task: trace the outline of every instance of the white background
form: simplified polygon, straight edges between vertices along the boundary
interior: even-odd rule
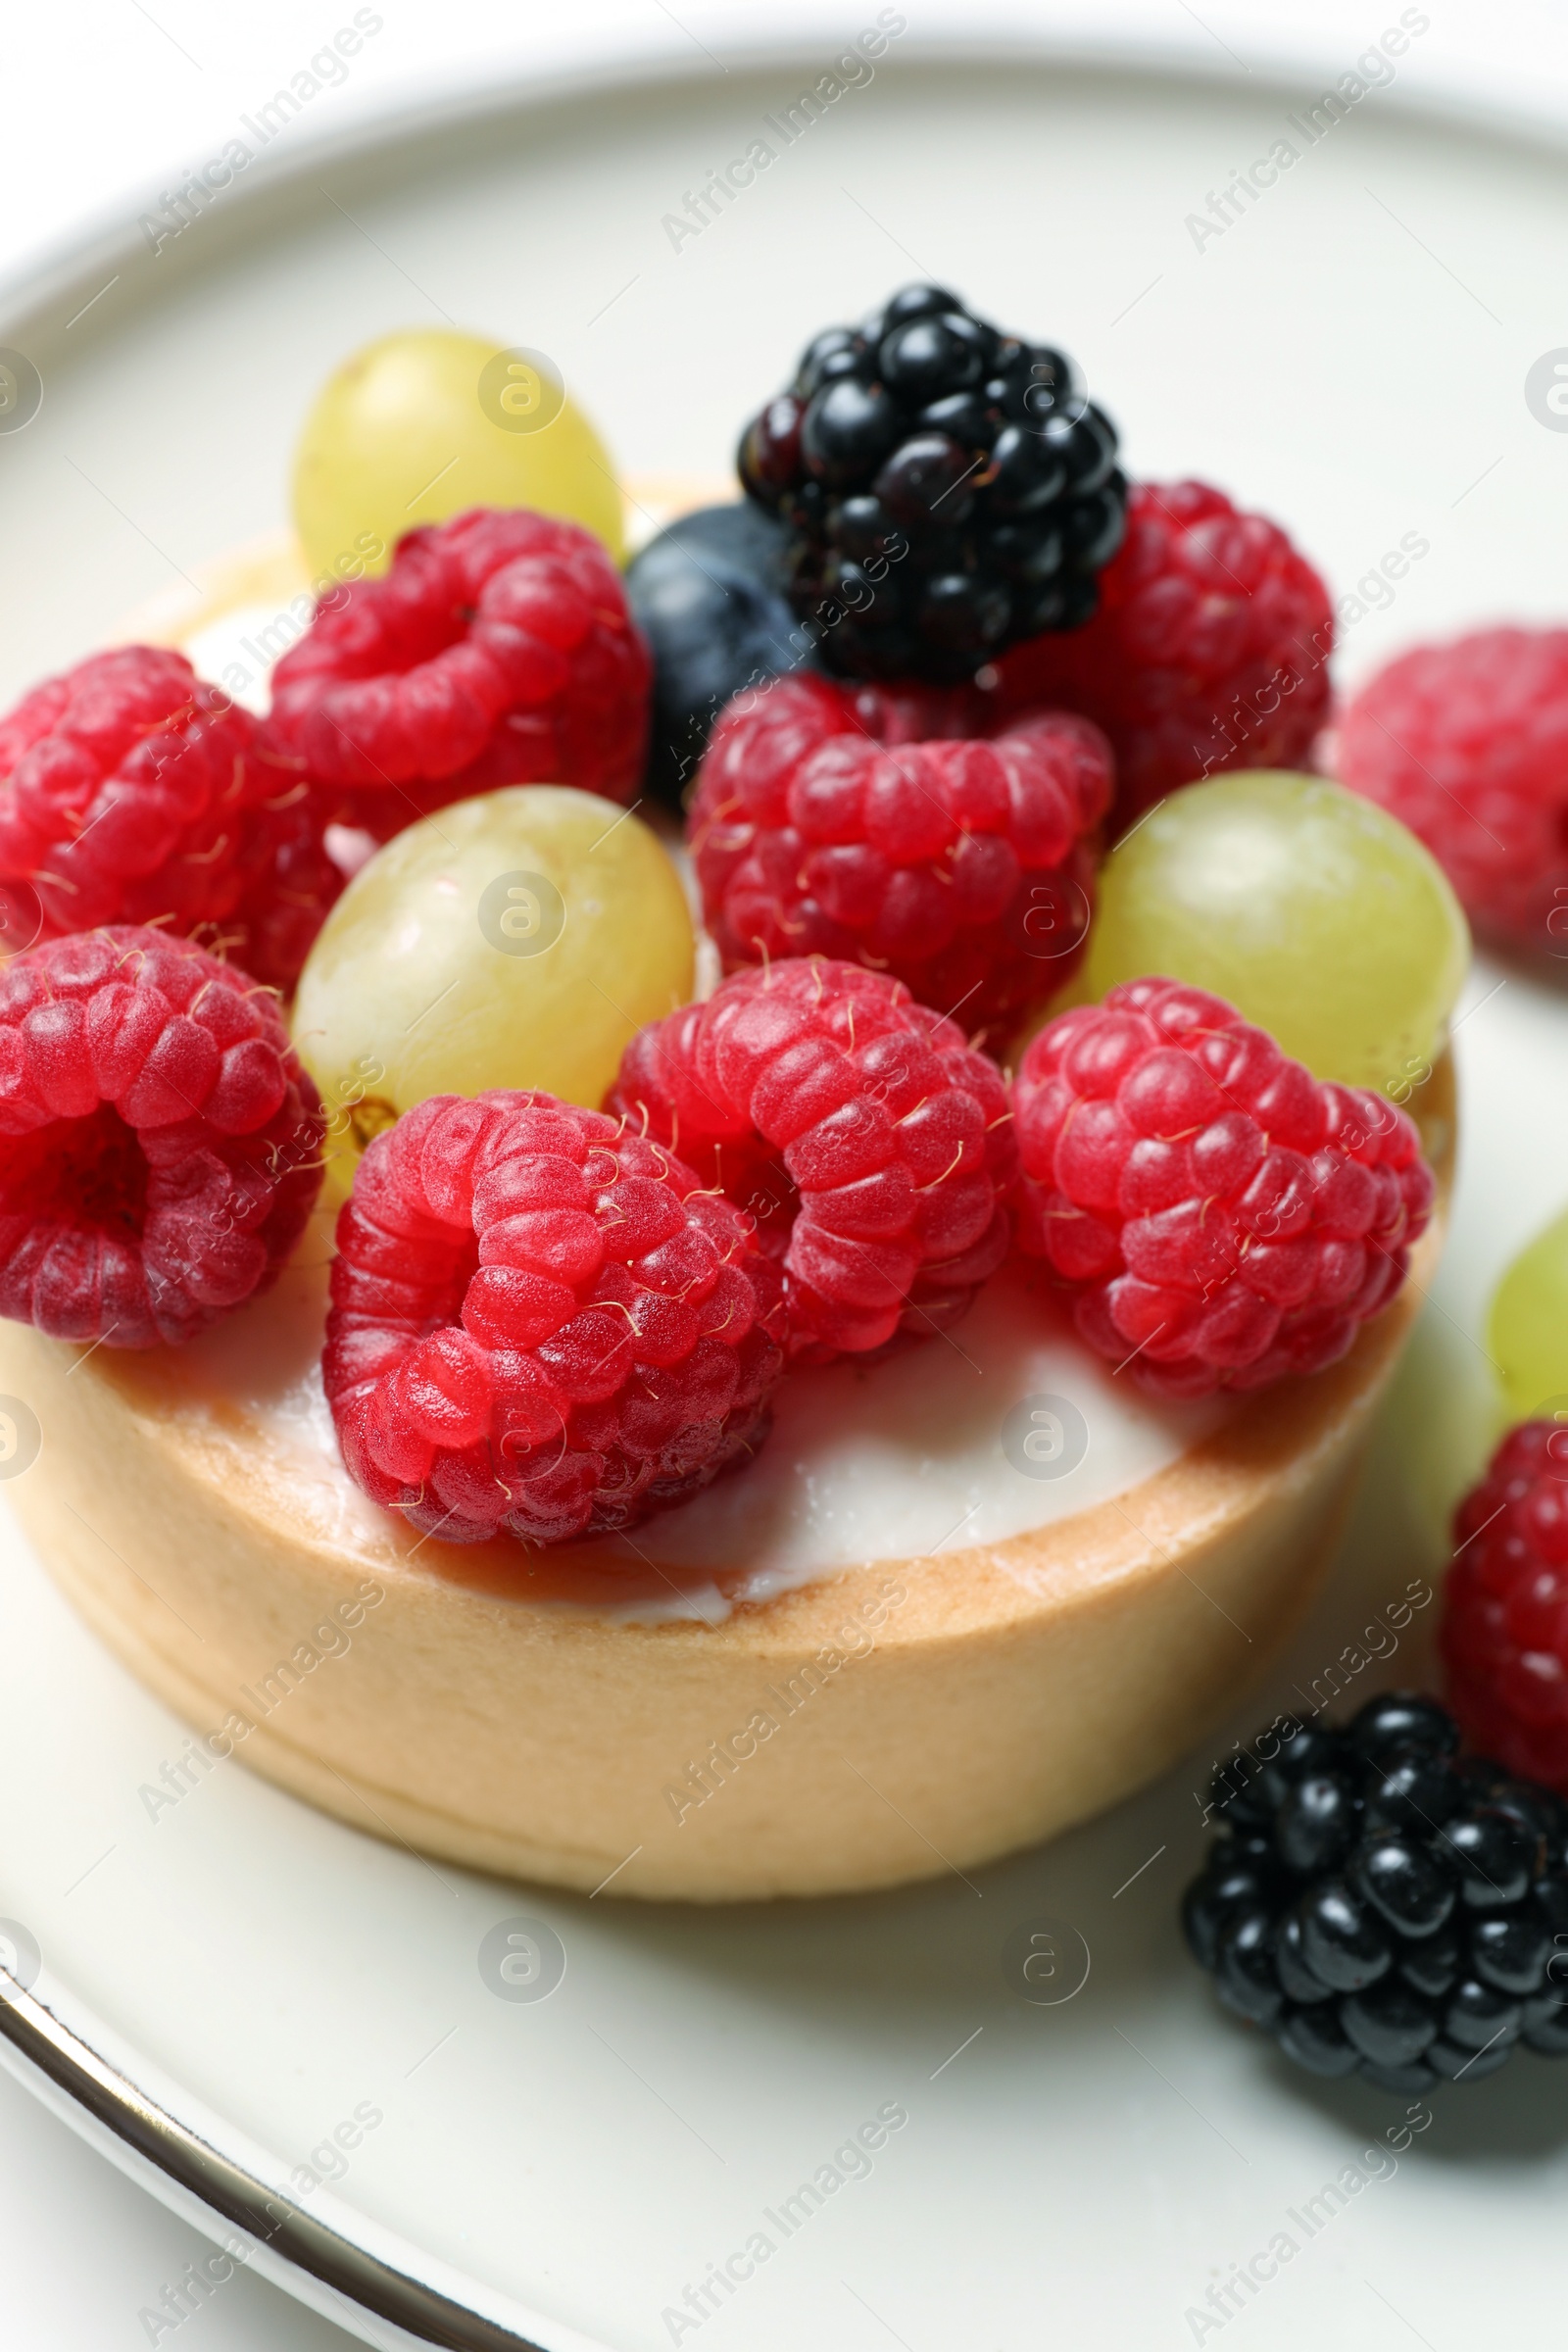
[[[310,59],[354,13],[354,0],[275,0],[266,10],[216,0],[74,0],[70,9],[11,10],[5,27],[7,120],[0,159],[0,285],[13,284],[83,235],[140,215]],[[481,79],[517,75],[589,51],[711,72],[748,50],[852,31],[861,19],[857,6],[753,0],[749,6],[623,0],[380,0],[384,23],[340,86],[324,93],[287,134],[300,144]],[[200,2240],[122,2179],[0,2074],[0,2344],[32,2352],[110,2352],[149,2341],[137,2314],[205,2250]],[[1122,44],[1188,69],[1231,74],[1353,56],[1398,11],[1376,0],[1319,0],[1312,8],[1204,0],[1200,14],[1180,0],[1097,0],[1090,6],[905,0],[911,47],[983,32],[999,40],[1044,29],[1102,54]],[[1448,98],[1568,122],[1568,22],[1548,0],[1510,0],[1505,11],[1467,0],[1430,0],[1432,27],[1399,78],[1397,102]],[[259,2352],[285,2345],[320,2352],[348,2340],[251,2276],[240,2274],[177,2335],[181,2352]]]

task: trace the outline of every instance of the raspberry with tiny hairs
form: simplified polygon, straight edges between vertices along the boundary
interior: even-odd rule
[[[1450,1702],[1469,1740],[1518,1773],[1568,1793],[1568,1427],[1540,1418],[1517,1425],[1501,1440],[1483,1477],[1461,1501],[1454,1521],[1455,1557],[1446,1577],[1441,1642],[1447,1672]]]
[[[1340,781],[1385,807],[1422,840],[1444,867],[1475,926],[1502,944],[1560,958],[1568,953],[1568,629],[1495,628],[1409,652],[1380,670],[1348,703],[1339,729],[1336,763]]]
[[[701,770],[687,826],[709,924],[728,970],[775,956],[824,956],[893,973],[927,1006],[962,1015],[967,1030],[1002,1022],[1061,984],[1087,937],[1093,877],[1087,840],[1109,805],[1112,781],[1108,747],[1093,724],[1069,712],[1022,715],[989,741],[990,698],[974,690],[856,688],[801,673],[736,699],[718,721]]]
[[[387,839],[417,816],[498,786],[545,781],[578,786],[623,804],[633,797],[643,768],[651,671],[647,650],[631,619],[620,578],[598,538],[575,523],[519,510],[475,509],[439,525],[416,528],[400,540],[386,574],[345,585],[320,606],[308,632],[277,663],[263,743],[281,766],[311,779],[337,818]]]
[[[968,1046],[956,1025],[915,1003],[902,983],[846,962],[811,957],[740,970],[710,997],[651,1024],[630,1041],[608,1105],[682,1155],[758,1219],[760,1246],[782,1265],[790,1356],[817,1361],[881,1348],[899,1334],[918,1338],[955,1323],[1009,1247],[1008,1196],[1017,1168],[1004,1085],[996,1064]]]
[[[345,885],[347,874],[328,853],[329,814],[319,796],[304,780],[284,780],[282,792],[248,814],[239,854],[243,888],[220,939],[224,953],[258,979],[286,995],[293,990],[315,939]]]
[[[1124,826],[1172,790],[1204,776],[1233,770],[1301,766],[1329,711],[1333,612],[1323,580],[1283,532],[1265,517],[1241,511],[1221,492],[1200,482],[1134,486],[1126,541],[1102,574],[1100,609],[1073,635],[1033,638],[1002,658],[1000,694],[1006,710],[1047,705],[1079,710],[1102,726],[1116,756],[1118,825]]]
[[[242,893],[241,852],[250,815],[277,786],[254,748],[255,721],[219,689],[200,680],[183,655],[161,648],[126,646],[95,655],[31,690],[0,723],[0,881],[35,892],[41,921],[32,930],[44,939],[84,932],[106,923],[161,923],[182,934],[223,925]]]
[[[431,1097],[369,1143],[339,1219],[322,1378],[347,1469],[375,1502],[448,1543],[477,1543],[502,1534],[541,1544],[625,1528],[707,1486],[724,1467],[747,1459],[767,1433],[770,1393],[782,1367],[778,1272],[756,1249],[751,1223],[669,1152],[613,1119],[536,1092],[497,1090],[472,1098]]]
[[[1318,1371],[1347,1354],[1362,1322],[1387,1304],[1404,1280],[1410,1247],[1426,1226],[1435,1189],[1413,1122],[1380,1095],[1318,1080],[1216,997],[1169,980],[1148,977],[1112,988],[1101,1004],[1064,1012],[1030,1042],[1014,1091],[1020,1159],[1019,1240],[1071,1292],[1077,1329],[1092,1348],[1156,1393],[1181,1396],[1257,1388],[1282,1377]]]
[[[270,1284],[300,1236],[319,1187],[322,1120],[318,1091],[293,1053],[272,993],[191,944],[143,927],[118,926],[39,944],[0,970],[0,1312],[57,1338],[129,1348],[186,1340]]]

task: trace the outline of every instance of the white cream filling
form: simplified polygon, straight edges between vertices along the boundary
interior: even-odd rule
[[[760,1601],[832,1572],[885,1559],[918,1559],[1010,1538],[1111,1500],[1169,1464],[1223,1418],[1223,1404],[1168,1405],[1151,1400],[1088,1352],[1048,1297],[1005,1271],[992,1280],[958,1328],[867,1367],[848,1361],[790,1372],[775,1393],[772,1432],[755,1458],[686,1503],[662,1512],[598,1552],[612,1555],[585,1580],[573,1566],[574,1545],[517,1558],[530,1597],[575,1599],[641,1617],[722,1615],[737,1600]],[[343,1471],[319,1375],[328,1263],[327,1224],[319,1216],[274,1291],[214,1328],[173,1359],[192,1405],[254,1429],[296,1506],[315,1531],[353,1551],[387,1523]]]

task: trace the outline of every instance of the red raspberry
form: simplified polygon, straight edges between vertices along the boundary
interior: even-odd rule
[[[1114,750],[1118,784],[1116,818],[1122,827],[1176,787],[1214,772],[1301,764],[1328,711],[1333,614],[1324,582],[1280,529],[1263,517],[1239,511],[1221,492],[1196,481],[1134,488],[1125,542],[1100,577],[1100,609],[1082,629],[1031,639],[1004,656],[1000,665],[1005,709],[1049,704],[1080,710],[1102,727]]]
[[[761,1443],[782,1356],[771,1329],[780,1318],[777,1272],[755,1250],[748,1221],[672,1155],[607,1117],[535,1093],[497,1090],[470,1100],[442,1096],[425,1101],[369,1144],[339,1223],[322,1375],[346,1466],[372,1499],[448,1542],[481,1542],[503,1532],[539,1544],[622,1528],[696,1492]]]
[[[1381,670],[1349,704],[1340,727],[1336,765],[1342,782],[1378,802],[1416,833],[1442,863],[1476,926],[1506,943],[1560,956],[1568,953],[1568,631],[1497,628],[1407,654]]]
[[[222,921],[238,902],[242,884],[239,861],[246,816],[277,784],[253,756],[254,720],[217,688],[200,682],[183,655],[133,645],[97,655],[33,689],[0,723],[0,881],[37,894],[30,934],[53,938],[119,921],[170,923],[178,934]]]
[[[955,1322],[1007,1250],[1010,1221],[1003,1204],[1016,1172],[1006,1094],[995,1063],[966,1046],[957,1026],[915,1004],[901,983],[851,964],[814,958],[739,971],[709,998],[647,1027],[629,1044],[608,1106],[635,1118],[649,1136],[667,1144],[757,1217],[761,1248],[783,1263],[790,1355],[813,1360],[879,1348],[900,1331],[918,1338]]]
[[[1072,714],[1037,713],[992,741],[975,741],[988,699],[974,693],[912,698],[796,672],[735,700],[717,723],[700,773],[688,825],[708,921],[728,970],[774,956],[825,955],[892,971],[926,1005],[962,1013],[968,1029],[1001,1020],[1056,988],[1087,934],[1093,870],[1084,840],[1110,805],[1109,752],[1098,730]]]
[[[1568,1792],[1568,1430],[1551,1420],[1531,1420],[1510,1429],[1496,1449],[1484,1476],[1459,1504],[1454,1523],[1456,1553],[1446,1582],[1441,1645],[1447,1670],[1449,1703],[1469,1742],[1520,1775]]]
[[[0,971],[0,1312],[59,1338],[131,1348],[186,1340],[271,1283],[301,1234],[320,1184],[320,1100],[293,1053],[272,994],[191,944],[128,925],[49,942],[21,955]]]
[[[1412,1121],[1379,1095],[1318,1081],[1220,1000],[1168,979],[1147,978],[1113,987],[1102,1004],[1068,1011],[1048,1024],[1028,1047],[1014,1093],[1023,1183],[1018,1238],[1073,1291],[1075,1322],[1088,1345],[1118,1365],[1136,1357],[1138,1379],[1157,1394],[1192,1396],[1221,1388],[1248,1389],[1327,1366],[1348,1353],[1360,1323],[1387,1303],[1403,1281],[1410,1246],[1426,1226],[1435,1188]]]
[[[277,663],[263,739],[273,756],[310,777],[328,797],[353,796],[332,812],[386,839],[422,813],[498,786],[542,781],[575,785],[624,803],[632,798],[643,768],[651,666],[647,650],[629,615],[620,577],[597,538],[574,523],[518,510],[475,509],[438,526],[417,528],[400,540],[386,575],[358,581],[319,609],[308,632]]]
[[[345,886],[347,875],[327,851],[328,804],[303,780],[285,778],[275,798],[248,814],[240,852],[243,890],[220,938],[224,952],[259,980],[289,995],[328,911]]]

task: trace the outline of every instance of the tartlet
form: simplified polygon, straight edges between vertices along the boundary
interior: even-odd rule
[[[961,1519],[917,1555],[804,1561],[776,1578],[745,1554],[694,1563],[678,1511],[621,1538],[530,1555],[509,1542],[462,1549],[416,1537],[352,1487],[299,1383],[319,1335],[331,1221],[321,1209],[277,1292],[253,1301],[209,1345],[133,1356],[76,1348],[17,1324],[0,1324],[0,1388],[27,1400],[45,1433],[40,1459],[10,1489],[22,1521],[70,1598],[118,1654],[194,1728],[182,1773],[193,1776],[230,1754],[357,1827],[475,1867],[579,1889],[657,1899],[723,1900],[848,1891],[963,1870],[1061,1830],[1127,1795],[1190,1748],[1302,1615],[1332,1549],[1370,1428],[1441,1249],[1443,1197],[1402,1291],[1337,1367],[1196,1413],[1108,1400],[1129,1389],[1084,1359],[1112,1440],[1134,1431],[1125,1485],[1102,1479],[1086,1507],[1006,1532],[966,1544]],[[299,555],[279,537],[212,567],[201,592],[136,616],[134,634],[191,647],[225,614],[305,595]],[[1452,1068],[1445,1056],[1412,1104],[1445,1197],[1453,1142]],[[988,1478],[1017,1491],[1001,1429],[1018,1394],[997,1387]],[[909,1380],[895,1364],[792,1376],[802,1382]],[[811,1471],[781,1428],[775,1484]]]

